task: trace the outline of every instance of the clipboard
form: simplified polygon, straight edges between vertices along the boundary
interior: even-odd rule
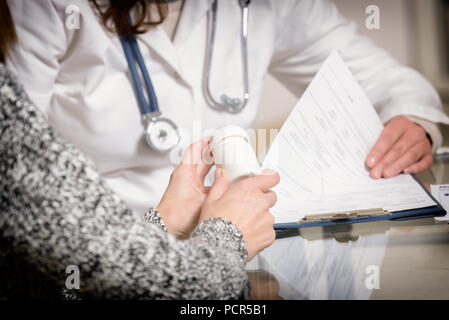
[[[390,212],[381,208],[377,208],[339,212],[312,215],[306,216],[297,222],[285,223],[279,223],[274,225],[274,230],[296,229],[301,228],[325,226],[348,224],[369,222],[387,220],[394,220],[399,221],[403,220],[420,219],[445,216],[447,213],[439,203],[423,185],[419,179],[414,175],[412,175],[415,181],[420,185],[436,204],[436,205],[428,207],[407,210],[392,212]]]

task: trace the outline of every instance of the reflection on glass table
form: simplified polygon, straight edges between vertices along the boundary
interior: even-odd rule
[[[449,299],[449,225],[447,221],[437,221],[431,218],[400,221],[383,221],[310,228],[292,229],[279,232],[275,243],[261,253],[249,263],[247,269],[251,287],[251,298],[256,299]],[[427,189],[432,184],[449,184],[449,156],[439,156],[430,170],[417,176]]]

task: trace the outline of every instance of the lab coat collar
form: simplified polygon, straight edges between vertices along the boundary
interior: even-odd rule
[[[211,5],[214,0],[199,1],[197,0],[185,0],[173,43],[164,30],[162,26],[159,25],[150,29],[147,33],[137,36],[146,45],[153,50],[175,70],[178,74],[182,76],[182,72],[177,51],[177,50],[187,39],[196,26],[208,11]]]
[[[180,68],[178,56],[173,44],[168,36],[162,27],[158,25],[152,28],[147,32],[136,37],[141,40],[141,41],[158,55],[159,55],[159,58],[163,60],[177,72],[180,73]]]
[[[208,11],[212,4],[214,0],[183,0],[185,1],[175,35],[174,40],[174,45],[179,48],[183,44],[199,22]]]

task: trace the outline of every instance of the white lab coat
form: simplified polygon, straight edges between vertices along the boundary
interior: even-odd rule
[[[399,114],[411,115],[438,123],[449,123],[437,94],[427,81],[414,71],[400,65],[385,52],[357,33],[356,25],[342,17],[332,2],[315,0],[253,0],[250,6],[249,39],[249,74],[251,98],[245,110],[238,114],[213,111],[205,102],[202,86],[206,46],[207,14],[212,0],[186,0],[173,44],[160,25],[138,37],[139,45],[154,85],[163,114],[176,122],[183,132],[183,146],[205,134],[204,130],[230,124],[251,128],[257,113],[264,77],[269,72],[279,79],[290,91],[299,96],[332,50],[338,49],[375,106],[382,121],[386,121]],[[92,10],[87,0],[37,0],[33,1],[15,0],[9,2],[19,38],[19,44],[12,53],[8,65],[19,77],[30,97],[47,116],[50,122],[61,135],[76,145],[94,161],[102,177],[131,207],[141,212],[158,203],[175,165],[170,158],[179,159],[174,153],[162,155],[149,150],[143,136],[143,125],[125,57],[118,37],[106,31]],[[241,78],[240,23],[241,15],[238,1],[219,1],[216,42],[212,71],[212,91],[217,98],[223,93],[240,98],[243,88]],[[80,16],[80,30],[71,30],[64,25],[70,16],[65,12],[69,5],[77,5]],[[277,106],[273,105],[270,112],[275,113]]]

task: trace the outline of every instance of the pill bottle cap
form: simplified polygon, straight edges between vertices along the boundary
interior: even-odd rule
[[[240,137],[249,142],[249,137],[247,133],[242,127],[230,125],[232,126],[229,126],[223,127],[217,130],[212,136],[210,142],[210,146],[213,151],[217,145],[227,138],[234,137]]]
[[[246,131],[242,128],[238,126],[226,126],[216,131],[214,135],[211,137],[210,144],[211,151],[214,158],[215,164],[218,168],[222,168],[227,170],[231,182],[236,181],[242,178],[249,177],[260,173],[260,165],[254,150],[251,145],[249,137]]]

